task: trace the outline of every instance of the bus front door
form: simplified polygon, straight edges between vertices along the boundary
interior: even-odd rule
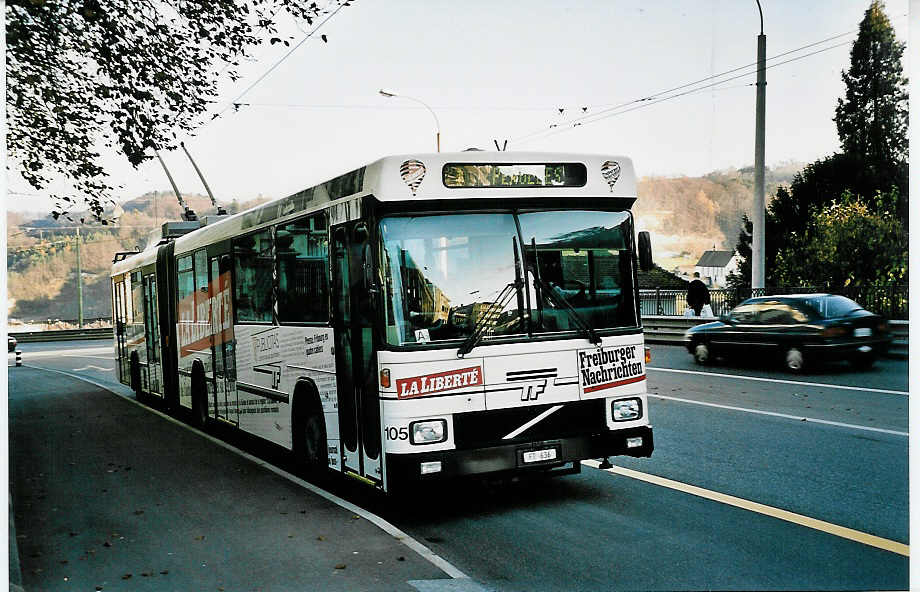
[[[378,483],[382,480],[380,430],[380,413],[373,348],[370,302],[364,280],[368,251],[368,233],[366,223],[342,225],[333,231],[333,277],[334,329],[339,421],[343,470]]]

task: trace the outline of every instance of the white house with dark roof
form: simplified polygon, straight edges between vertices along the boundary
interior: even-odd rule
[[[737,270],[740,259],[734,251],[711,250],[705,251],[695,266],[694,271],[699,273],[701,278],[708,286],[719,288],[725,285],[727,275],[733,271]]]

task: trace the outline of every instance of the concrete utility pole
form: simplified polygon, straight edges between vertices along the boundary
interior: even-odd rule
[[[761,289],[765,287],[765,195],[764,180],[765,136],[766,44],[766,37],[763,32],[763,16],[760,0],[756,0],[760,16],[761,29],[757,41],[756,121],[755,136],[755,176],[754,201],[752,219],[753,226],[752,239],[752,273],[751,284],[753,289]]]
[[[83,307],[82,273],[81,260],[81,245],[80,228],[76,227],[76,262],[77,284],[78,310],[78,327],[82,329],[84,324]]]

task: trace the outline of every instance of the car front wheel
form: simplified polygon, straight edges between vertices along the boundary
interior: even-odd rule
[[[785,365],[786,369],[792,372],[801,372],[804,366],[804,357],[800,349],[792,347],[786,351],[785,360]]]
[[[695,345],[693,354],[695,362],[700,365],[704,365],[708,364],[711,358],[711,353],[709,348],[707,344],[700,342]]]

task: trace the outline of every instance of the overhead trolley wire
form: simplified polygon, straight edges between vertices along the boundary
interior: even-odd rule
[[[239,101],[272,72],[310,38],[327,22],[341,10],[344,6],[348,5],[350,0],[342,0],[337,8],[329,14],[299,42],[295,45],[234,99],[221,111],[214,116],[212,120],[218,118],[231,108],[236,108],[240,105]]]
[[[508,142],[527,142],[537,138],[542,139],[565,131],[569,131],[579,126],[593,123],[614,116],[619,115],[715,87],[719,85],[755,74],[756,70],[747,72],[679,93],[666,96],[661,96],[678,89],[696,85],[699,81],[676,87],[670,91],[664,91],[639,99],[627,102],[596,113],[587,115],[558,124],[552,124],[548,127],[517,138],[511,138]],[[849,45],[849,41],[837,44],[780,62],[766,66],[765,70],[796,61],[833,49]],[[726,74],[751,66],[744,66],[705,79],[718,78]],[[800,48],[768,59],[774,59],[802,49]],[[631,105],[635,105],[628,109],[622,109]]]
[[[553,135],[555,133],[576,127],[580,123],[591,123],[601,118],[600,116],[616,111],[632,105],[649,106],[669,99],[687,95],[697,91],[706,89],[756,73],[757,61],[693,81],[647,95],[640,98],[612,105],[598,112],[588,114],[560,123],[556,123],[540,129],[515,138],[510,138],[508,142],[521,142],[543,134]],[[768,62],[837,39],[858,33],[858,29],[854,29],[777,54],[768,58]],[[850,42],[840,43],[788,60],[768,66],[765,69],[780,65],[845,45]],[[755,71],[749,71],[737,76],[727,78],[701,87],[696,86],[704,82],[720,78],[755,66]],[[686,92],[675,95],[668,94],[690,87],[698,87]],[[634,108],[621,111],[625,113],[636,109]],[[607,105],[597,105],[596,107],[604,107]]]

